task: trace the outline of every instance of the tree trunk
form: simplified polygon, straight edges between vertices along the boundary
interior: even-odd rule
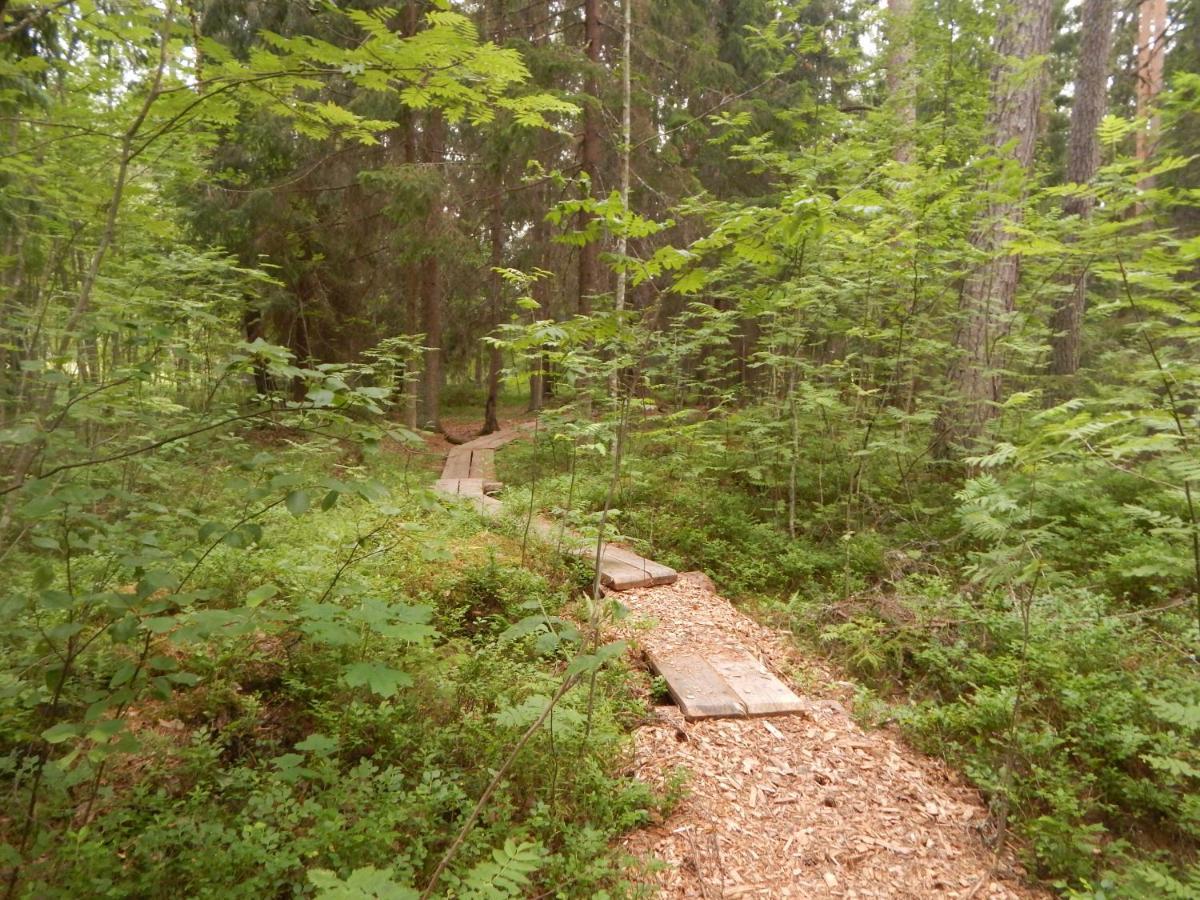
[[[490,218],[490,267],[488,284],[490,329],[494,336],[500,323],[500,311],[503,287],[501,277],[497,270],[503,263],[504,241],[504,198],[503,179],[498,177]],[[493,343],[489,348],[488,389],[482,434],[490,434],[500,429],[497,410],[502,364],[502,349]]]
[[[902,164],[912,161],[914,128],[916,123],[915,100],[915,85],[911,70],[912,50],[911,28],[912,10],[912,0],[888,0],[888,51],[886,75],[886,84],[889,95],[895,98],[897,126],[900,132],[894,152],[894,159]]]
[[[421,262],[421,302],[426,351],[423,378],[423,395],[424,407],[422,414],[423,422],[436,430],[440,428],[440,397],[443,363],[442,350],[443,336],[441,283],[437,250],[431,250]],[[443,120],[440,112],[434,110],[429,114],[425,137],[426,162],[437,165],[441,162],[443,150]],[[427,223],[426,235],[436,235],[440,229],[440,198],[435,197],[431,202]],[[436,177],[441,178],[440,169]]]
[[[1147,160],[1153,151],[1159,127],[1158,117],[1151,114],[1154,103],[1163,86],[1163,72],[1165,52],[1166,0],[1142,0],[1138,8],[1137,83],[1137,116],[1148,118],[1145,126],[1138,130],[1136,137],[1136,158],[1141,161]],[[1145,179],[1139,185],[1147,189],[1153,186],[1153,179]]]
[[[581,149],[581,172],[588,176],[587,196],[596,197],[596,180],[599,169],[601,152],[599,126],[601,113],[597,77],[596,73],[600,63],[600,35],[599,0],[584,0],[584,23],[585,51],[588,63],[585,87],[587,97],[584,103],[584,116]],[[591,240],[579,248],[577,311],[582,315],[590,314],[592,297],[598,292],[599,250],[598,240]],[[594,216],[589,211],[580,211],[577,227],[585,232]]]
[[[421,277],[420,264],[410,260],[403,266],[403,317],[405,332],[410,336],[421,332]],[[405,426],[414,430],[418,427],[419,383],[420,360],[418,353],[414,353],[404,361],[403,410]],[[403,147],[405,164],[415,166],[419,161],[416,126],[416,112],[407,109],[403,114]],[[404,10],[403,30],[406,37],[415,34],[417,29],[417,5],[415,0],[408,0]]]
[[[1074,85],[1074,99],[1071,114],[1065,177],[1068,183],[1086,184],[1094,178],[1100,162],[1100,148],[1097,129],[1107,107],[1107,87],[1114,0],[1085,0],[1081,13],[1081,36]],[[1086,266],[1074,277],[1072,290],[1058,297],[1051,321],[1051,354],[1049,373],[1055,375],[1072,375],[1078,370],[1081,348],[1081,329],[1088,282]],[[1064,212],[1084,220],[1090,216],[1094,202],[1091,196],[1069,198],[1064,205]]]
[[[994,154],[1000,154],[1011,144],[1011,159],[988,190],[998,198],[989,201],[970,243],[987,259],[968,275],[961,296],[962,319],[957,340],[959,354],[950,371],[953,396],[941,413],[936,448],[943,454],[955,445],[975,442],[993,416],[1001,394],[1000,358],[997,346],[1009,333],[1019,273],[1019,257],[1006,251],[1012,227],[1020,225],[1023,217],[1024,181],[1033,160],[1044,81],[1043,74],[1027,71],[1028,61],[1047,53],[1051,41],[1052,0],[1028,0],[1007,5],[1000,21],[999,60],[993,79],[989,126]]]

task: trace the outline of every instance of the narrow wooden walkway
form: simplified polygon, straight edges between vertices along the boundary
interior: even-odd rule
[[[435,485],[440,493],[470,500],[484,515],[499,516],[503,510],[503,504],[493,496],[502,486],[495,478],[495,450],[523,435],[518,429],[505,429],[453,447],[448,453],[441,477]],[[671,584],[676,580],[677,574],[673,569],[640,556],[633,551],[612,543],[605,543],[600,552],[601,584],[612,590],[625,590]],[[565,531],[548,519],[537,517],[532,523],[532,529],[548,542],[561,543],[564,551],[593,561],[597,555],[595,541],[573,532]]]
[[[686,647],[665,649],[647,654],[650,664],[666,682],[670,692],[686,719],[762,716],[802,712],[806,707],[801,699],[744,650],[725,650],[718,654],[705,654]],[[596,539],[572,532],[541,516],[530,522],[534,531],[549,543],[559,545],[563,551],[598,562],[601,583],[610,590],[623,591],[674,584],[678,576],[673,569],[612,543],[604,543],[597,554]],[[451,448],[436,488],[439,492],[472,502],[486,516],[497,517],[503,513],[503,504],[492,495],[503,487],[495,478],[495,450],[523,435],[518,429],[505,429]]]

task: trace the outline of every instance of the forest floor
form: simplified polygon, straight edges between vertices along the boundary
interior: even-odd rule
[[[915,751],[890,729],[864,731],[845,708],[853,687],[818,662],[801,655],[791,635],[765,627],[736,609],[702,573],[685,573],[675,584],[620,592],[620,600],[633,614],[617,626],[615,636],[629,640],[636,665],[644,665],[645,652],[688,647],[699,653],[723,650],[750,653],[806,700],[806,712],[765,718],[717,719],[687,722],[676,706],[655,706],[633,736],[631,771],[635,777],[667,792],[682,776],[684,795],[666,819],[627,835],[623,848],[647,863],[642,881],[668,897],[1029,898],[1050,896],[1025,882],[1025,872],[1012,853],[995,854],[984,839],[995,826],[979,794],[945,763]],[[446,429],[464,441],[479,434],[468,421],[445,421]],[[429,450],[448,450],[451,444],[438,435]]]

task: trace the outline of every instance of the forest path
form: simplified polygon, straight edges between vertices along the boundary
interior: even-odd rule
[[[503,512],[503,503],[491,495],[502,486],[495,480],[494,456],[496,449],[525,435],[524,429],[515,426],[450,447],[441,476],[434,487],[441,493],[471,500],[483,514],[497,516]],[[674,570],[639,555],[627,548],[606,542],[600,549],[600,572],[602,583],[610,589],[619,590],[672,583],[677,576]],[[532,530],[551,543],[563,547],[564,551],[595,560],[597,555],[595,540],[566,531],[548,519],[536,517],[530,522]]]
[[[890,730],[864,732],[830,691],[837,678],[798,654],[789,635],[766,628],[735,609],[701,572],[682,574],[608,544],[600,564],[606,587],[623,589],[620,601],[632,612],[615,630],[652,669],[681,656],[709,661],[730,686],[747,676],[761,686],[746,664],[769,679],[763,698],[783,701],[781,708],[757,710],[774,718],[749,717],[743,695],[741,710],[688,711],[687,686],[670,685],[681,706],[658,706],[634,735],[632,769],[637,778],[666,789],[680,770],[687,773],[685,796],[665,820],[630,833],[622,842],[628,851],[651,864],[641,879],[668,897],[729,898],[1043,898],[1049,894],[1022,882],[1023,871],[1010,852],[995,856],[983,842],[992,821],[978,794],[944,763],[915,752]],[[436,489],[474,501],[486,515],[500,515],[503,504],[487,494],[494,479],[494,450],[526,433],[514,427],[452,447]],[[534,529],[550,543],[562,544],[571,534],[549,520],[533,518]],[[569,551],[595,558],[594,543],[581,538]],[[726,668],[730,660],[742,662],[741,676]]]
[[[1010,853],[995,857],[982,840],[991,820],[978,794],[945,764],[912,750],[892,730],[863,731],[830,692],[836,677],[798,655],[790,636],[758,625],[717,594],[706,575],[685,572],[674,585],[623,593],[620,600],[633,614],[620,624],[618,636],[628,639],[636,652],[651,653],[677,646],[708,655],[729,651],[750,653],[804,694],[803,713],[774,718],[728,718],[689,721],[673,706],[657,707],[634,735],[633,770],[637,778],[664,788],[681,769],[687,773],[685,796],[666,819],[629,834],[622,844],[637,857],[666,864],[642,877],[668,897],[731,898],[735,897],[956,898],[1029,898],[1050,896],[1022,882],[1023,872]]]

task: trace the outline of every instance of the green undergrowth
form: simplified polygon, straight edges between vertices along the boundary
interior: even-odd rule
[[[338,443],[296,434],[251,433],[208,442],[203,465],[171,467],[169,480],[128,484],[127,511],[99,492],[41,522],[30,512],[32,533],[44,536],[8,558],[0,715],[0,768],[6,783],[6,822],[16,823],[37,791],[37,819],[21,851],[21,834],[5,825],[4,865],[21,865],[16,895],[30,897],[118,897],[417,896],[504,759],[556,690],[583,638],[573,623],[580,572],[537,554],[522,568],[519,541],[487,530],[477,515],[428,493],[429,462],[397,452],[348,457]],[[626,861],[613,838],[646,821],[661,801],[621,771],[627,731],[643,710],[626,689],[630,673],[614,658],[597,675],[594,695],[584,685],[569,692],[514,762],[444,874],[434,897],[626,896]],[[94,638],[69,671],[32,669],[49,642],[82,640]],[[258,484],[271,509],[240,524],[248,483]],[[67,519],[75,533],[68,567],[52,534]],[[81,597],[75,607],[30,604],[30,596],[64,597]],[[102,553],[85,548],[88,531],[107,533]],[[29,747],[46,747],[46,764],[36,786],[39,757]],[[138,602],[137,616],[118,612]]]
[[[906,479],[894,464],[859,468],[813,425],[798,449],[803,463],[796,474],[795,537],[789,535],[788,457],[769,448],[770,426],[759,409],[717,417],[649,417],[629,427],[619,489],[612,498],[612,528],[647,553],[680,569],[703,569],[729,595],[793,631],[809,652],[826,655],[861,686],[857,712],[866,722],[897,724],[921,750],[949,759],[979,787],[989,803],[996,832],[1004,822],[1034,875],[1074,897],[1200,897],[1200,713],[1196,625],[1187,589],[1188,546],[1161,527],[1180,499],[1168,491],[1151,495],[1133,475],[1070,458],[963,480],[956,472]],[[509,502],[533,506],[584,526],[595,522],[606,501],[612,468],[610,430],[557,424],[549,419],[539,442],[511,446],[499,456]]]

